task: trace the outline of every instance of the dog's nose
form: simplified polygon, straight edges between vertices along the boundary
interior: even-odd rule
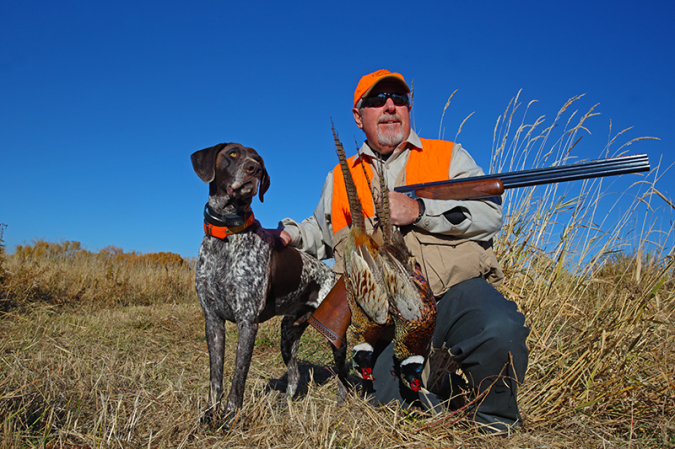
[[[250,160],[245,163],[244,169],[248,175],[259,175],[261,172],[261,165],[256,162],[252,160]]]

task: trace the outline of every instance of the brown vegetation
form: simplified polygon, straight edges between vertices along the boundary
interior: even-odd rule
[[[673,229],[654,227],[670,207],[652,181],[636,183],[630,190],[637,202],[608,222],[605,193],[600,182],[587,183],[575,191],[556,187],[529,189],[511,193],[504,203],[508,221],[495,247],[508,279],[500,288],[507,297],[517,302],[532,330],[528,343],[531,351],[529,370],[519,393],[525,424],[508,440],[479,434],[468,419],[448,412],[433,417],[392,406],[375,408],[353,394],[341,408],[336,405],[336,382],[327,369],[332,358],[324,338],[310,329],[303,338],[299,357],[307,380],[299,398],[289,402],[282,393],[284,366],[278,350],[278,319],[261,325],[249,377],[244,408],[230,431],[199,424],[208,392],[208,362],[202,317],[193,285],[194,269],[173,255],[126,254],[112,247],[95,254],[84,250],[75,242],[49,243],[40,241],[16,249],[13,255],[0,254],[0,434],[3,448],[22,447],[76,448],[93,447],[542,447],[675,447],[675,286],[672,270],[673,259],[666,244]],[[551,127],[535,132],[542,120],[510,130],[515,105],[495,130],[494,170],[525,168],[513,160],[530,158],[535,166],[564,162],[591,112],[579,118],[578,126],[568,119],[562,136],[551,144]],[[236,328],[228,325],[226,381],[233,365]]]
[[[39,240],[30,245],[18,245],[7,263],[8,274],[5,278],[3,288],[5,300],[17,306],[38,303],[55,305],[59,304],[91,308],[132,305],[147,305],[159,302],[184,301],[185,297],[191,295],[194,285],[187,262],[179,255],[171,253],[152,253],[148,254],[124,253],[120,248],[109,246],[96,253],[83,249],[78,241],[54,243]]]

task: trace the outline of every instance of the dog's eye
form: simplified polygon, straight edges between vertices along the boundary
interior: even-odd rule
[[[234,157],[238,156],[237,155],[236,151],[233,151],[229,153],[229,156]]]

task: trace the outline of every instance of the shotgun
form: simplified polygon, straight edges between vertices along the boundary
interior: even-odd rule
[[[426,183],[397,187],[393,190],[405,194],[412,198],[421,198],[439,200],[461,200],[484,199],[501,195],[507,189],[565,182],[649,171],[650,167],[647,155],[631,155],[612,158],[595,160],[546,168],[540,168],[489,175]],[[352,317],[348,305],[344,280],[342,276],[307,321],[337,348],[341,347]]]

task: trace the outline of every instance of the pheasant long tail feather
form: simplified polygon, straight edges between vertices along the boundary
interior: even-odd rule
[[[357,155],[366,180],[368,185],[368,188],[372,195],[375,206],[377,217],[381,216],[382,210],[380,205],[377,201],[376,195],[371,183],[371,180],[368,175],[365,165],[364,157],[361,154],[357,144]],[[372,221],[369,216],[368,219],[373,226]],[[375,228],[375,226],[372,227]]]
[[[379,203],[382,205],[378,208],[378,213],[380,217],[380,222],[383,232],[383,239],[386,244],[392,244],[392,229],[391,216],[388,191],[384,170],[384,164],[380,159],[378,166],[378,170],[380,193],[381,199]]]
[[[365,222],[363,210],[359,200],[355,184],[348,166],[346,155],[342,144],[335,129],[331,119],[332,130],[334,138],[336,149],[343,174],[348,197],[352,222],[352,225],[356,226],[358,229],[365,230]]]

